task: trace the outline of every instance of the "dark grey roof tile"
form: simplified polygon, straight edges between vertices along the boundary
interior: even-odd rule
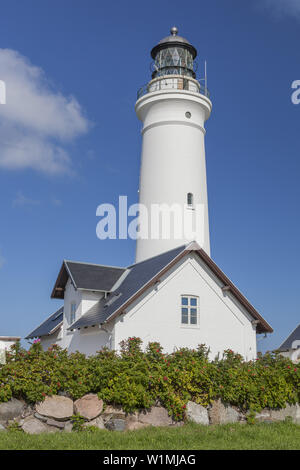
[[[293,348],[293,342],[298,340],[299,342],[300,340],[300,323],[296,328],[281,345],[278,349],[280,351],[285,351]]]
[[[101,291],[109,292],[125,270],[125,268],[105,266],[84,263],[69,261],[65,261],[74,282],[77,288],[82,289],[94,290]]]
[[[61,307],[61,308],[51,315],[39,326],[28,335],[25,339],[31,339],[37,337],[46,336],[50,334],[55,329],[56,329],[63,320],[63,307]]]

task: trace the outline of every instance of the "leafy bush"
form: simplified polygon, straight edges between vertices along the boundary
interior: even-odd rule
[[[80,432],[84,430],[84,424],[85,420],[84,417],[83,417],[78,414],[76,414],[71,417],[71,421],[73,426],[72,425],[72,430],[75,432]]]
[[[225,402],[238,406],[242,410],[258,411],[264,407],[281,408],[287,403],[293,404],[300,401],[300,368],[296,367],[290,360],[274,353],[267,354],[254,361],[245,362],[241,356],[230,350],[225,351],[222,357],[210,362],[208,358],[209,350],[202,344],[196,350],[180,349],[171,354],[164,354],[161,346],[158,342],[149,343],[144,353],[141,349],[141,340],[134,337],[122,342],[120,354],[104,348],[94,356],[88,357],[78,352],[68,355],[66,351],[54,346],[44,351],[37,340],[28,351],[17,345],[7,358],[7,364],[0,367],[0,401],[7,401],[12,397],[23,398],[32,403],[43,400],[46,395],[52,395],[63,392],[75,400],[88,393],[95,393],[107,403],[121,405],[125,411],[129,412],[142,408],[148,408],[159,401],[176,420],[184,419],[187,401],[192,400],[206,407],[214,400],[220,398]]]
[[[19,432],[24,433],[24,432],[21,426],[18,422],[14,421],[11,421],[6,428],[7,431],[12,432]]]

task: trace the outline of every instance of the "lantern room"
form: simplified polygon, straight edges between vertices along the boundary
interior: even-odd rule
[[[175,27],[171,28],[171,35],[161,40],[151,51],[151,55],[154,60],[152,78],[156,78],[160,76],[171,75],[181,75],[195,78],[196,75],[194,69],[194,60],[197,55],[196,49],[184,38],[178,35],[178,29]]]

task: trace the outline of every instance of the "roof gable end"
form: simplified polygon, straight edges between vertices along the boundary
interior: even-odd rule
[[[56,298],[63,299],[65,289],[68,279],[70,279],[75,289],[79,289],[103,292],[110,292],[113,287],[124,272],[126,268],[99,265],[95,264],[64,260],[51,295],[52,298]]]
[[[111,320],[125,309],[147,289],[156,283],[162,275],[166,273],[180,260],[189,253],[194,252],[201,258],[210,269],[221,281],[224,285],[224,291],[230,291],[232,294],[257,322],[257,333],[273,333],[273,329],[232,282],[205,252],[194,241],[188,245],[177,248],[129,267],[129,273],[113,295],[119,296],[111,304],[102,302],[99,305],[98,309],[92,313],[88,312],[71,327],[73,328],[80,328],[84,326],[88,326],[105,323]]]

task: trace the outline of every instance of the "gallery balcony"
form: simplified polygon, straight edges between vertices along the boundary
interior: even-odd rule
[[[209,91],[206,86],[205,80],[198,80],[186,76],[178,75],[171,75],[167,76],[160,76],[152,80],[147,84],[143,86],[138,90],[137,95],[137,99],[138,99],[147,94],[158,91],[164,90],[168,90],[172,89],[180,91],[180,90],[189,91],[203,95],[209,98],[210,96]]]

